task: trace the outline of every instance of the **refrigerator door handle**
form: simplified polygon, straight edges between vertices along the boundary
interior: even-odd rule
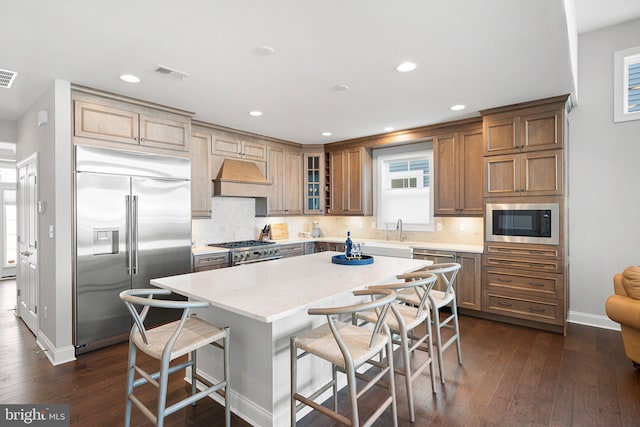
[[[138,262],[138,196],[134,194],[133,198],[132,209],[132,219],[131,217],[132,231],[132,275],[137,274]]]
[[[125,240],[126,250],[126,272],[129,276],[132,274],[131,269],[132,260],[131,240],[131,201],[129,195],[125,195],[125,201],[126,213],[125,217],[126,225],[125,224],[126,232]]]

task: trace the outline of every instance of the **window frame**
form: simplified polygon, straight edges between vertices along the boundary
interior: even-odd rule
[[[435,228],[434,181],[434,144],[431,138],[424,139],[413,141],[407,144],[397,146],[375,149],[373,151],[373,160],[374,164],[373,171],[373,200],[374,210],[373,215],[376,219],[376,224],[375,228],[379,230],[385,230],[386,226],[380,219],[380,198],[381,190],[380,157],[397,156],[417,151],[427,151],[431,153],[428,156],[430,161],[429,176],[429,208],[430,214],[429,223],[416,227],[409,223],[404,223],[404,231],[434,231]]]
[[[635,120],[640,120],[640,111],[632,112],[627,112],[628,100],[628,76],[627,72],[628,68],[626,65],[628,60],[634,56],[633,60],[640,60],[640,45],[632,48],[616,51],[614,54],[614,122],[623,122]]]

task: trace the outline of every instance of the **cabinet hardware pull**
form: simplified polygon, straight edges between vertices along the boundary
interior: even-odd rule
[[[146,141],[145,140],[144,138],[140,138],[141,143],[142,141]]]
[[[547,265],[546,264],[538,263],[529,263],[528,265],[532,267],[547,267]]]
[[[528,284],[532,286],[540,287],[544,287],[544,283],[529,282]]]
[[[138,141],[138,137],[134,137],[134,139],[133,137],[134,141]]]
[[[529,253],[532,254],[539,254],[541,255],[546,253],[544,251],[536,250],[530,250]]]
[[[513,263],[512,261],[500,260],[496,260],[497,263],[502,264],[509,264],[509,265]]]
[[[512,252],[512,249],[506,248],[496,248],[497,251],[504,252],[510,252],[508,253]]]
[[[498,301],[498,305],[499,305],[507,307],[511,307],[512,305],[511,303],[501,302],[503,301]]]
[[[529,310],[529,311],[539,313],[543,313],[547,311],[544,309],[537,308],[535,307],[531,307],[530,305]]]
[[[513,281],[510,279],[497,278],[497,281],[500,282],[506,283],[510,283]]]

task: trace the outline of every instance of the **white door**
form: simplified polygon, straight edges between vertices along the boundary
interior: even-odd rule
[[[38,305],[38,266],[37,241],[38,219],[37,205],[38,195],[37,168],[37,155],[34,154],[25,160],[17,164],[18,168],[17,199],[18,235],[19,267],[17,273],[17,283],[18,315],[35,335],[38,329],[38,319],[37,315]]]

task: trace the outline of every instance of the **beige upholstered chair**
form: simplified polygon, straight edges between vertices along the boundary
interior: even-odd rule
[[[612,320],[620,324],[623,343],[626,357],[631,360],[634,366],[640,370],[640,266],[630,266],[621,273],[614,276],[614,290],[615,294],[609,297],[606,302],[606,313]]]
[[[437,286],[441,286],[441,289],[432,289],[428,296],[430,305],[432,312],[432,324],[434,328],[438,358],[439,371],[441,383],[445,383],[443,363],[443,351],[455,342],[457,349],[458,364],[462,365],[460,338],[455,287],[455,282],[457,274],[461,267],[459,263],[442,263],[428,266],[418,271],[397,276],[399,279],[412,280],[423,277],[425,273],[432,273],[439,277],[439,282]],[[406,290],[399,293],[398,299],[404,302],[416,305],[420,304],[420,299],[412,292]],[[442,342],[441,328],[450,329],[454,331],[453,335],[443,344]],[[443,320],[440,319],[440,309],[448,305],[451,310],[451,314]]]
[[[432,390],[435,394],[435,378],[434,359],[432,354],[433,346],[430,323],[430,309],[428,305],[428,296],[437,279],[434,274],[425,274],[419,280],[405,281],[372,287],[368,289],[389,289],[398,292],[413,292],[420,302],[416,305],[399,304],[395,302],[391,304],[392,315],[387,317],[387,324],[394,337],[393,343],[400,346],[403,360],[403,368],[399,369],[396,365],[395,373],[404,375],[405,379],[407,397],[411,422],[415,422],[415,415],[413,395],[413,381],[425,368],[429,365]],[[372,323],[378,322],[378,315],[374,310],[357,313],[356,318]],[[412,354],[418,350],[426,352],[427,356],[420,365],[412,369],[411,364]],[[425,323],[425,334],[421,336],[416,334],[416,328]]]
[[[373,301],[342,307],[308,309],[308,315],[326,315],[327,323],[290,340],[291,361],[291,425],[296,426],[296,414],[305,404],[343,424],[356,427],[360,425],[358,410],[358,397],[387,375],[387,386],[390,393],[388,397],[363,425],[370,425],[391,405],[393,418],[393,425],[397,427],[397,415],[396,398],[393,371],[393,354],[390,333],[384,321],[390,305],[396,298],[396,294],[390,290],[368,291],[355,291],[353,295],[378,295]],[[304,396],[298,392],[297,361],[308,355],[313,355],[332,363],[332,379],[316,391]],[[351,315],[366,310],[376,310],[379,317],[373,328],[360,327],[334,319],[333,316]],[[337,370],[346,373],[350,412],[349,418],[337,412]],[[367,378],[365,386],[358,392],[356,388],[356,377],[364,379],[356,370],[366,365],[372,365],[381,369],[373,378]],[[315,401],[323,392],[333,389],[334,406],[332,410]],[[381,362],[373,360],[379,354]],[[381,357],[386,352],[386,358]]]
[[[132,315],[134,322],[130,335],[125,420],[125,427],[130,425],[132,402],[157,426],[163,426],[165,417],[213,393],[224,389],[225,403],[225,425],[230,426],[229,351],[229,328],[219,328],[190,314],[192,308],[207,308],[209,303],[196,301],[176,301],[152,298],[156,295],[169,295],[171,291],[160,289],[135,289],[121,292],[120,296]],[[196,349],[211,344],[223,350],[224,366],[224,379],[217,384],[212,385],[197,393],[196,388]],[[183,370],[187,367],[191,367],[191,396],[166,408],[166,395],[169,375]],[[167,309],[183,309],[182,319],[149,329],[145,327],[144,322],[150,308]],[[155,385],[159,389],[157,406],[155,414],[134,395],[134,389],[148,383]],[[159,372],[149,373],[136,364],[137,349],[160,361]],[[191,354],[188,361],[171,366],[170,362],[188,353]],[[136,371],[141,378],[135,379]],[[143,307],[139,313],[137,307]]]

